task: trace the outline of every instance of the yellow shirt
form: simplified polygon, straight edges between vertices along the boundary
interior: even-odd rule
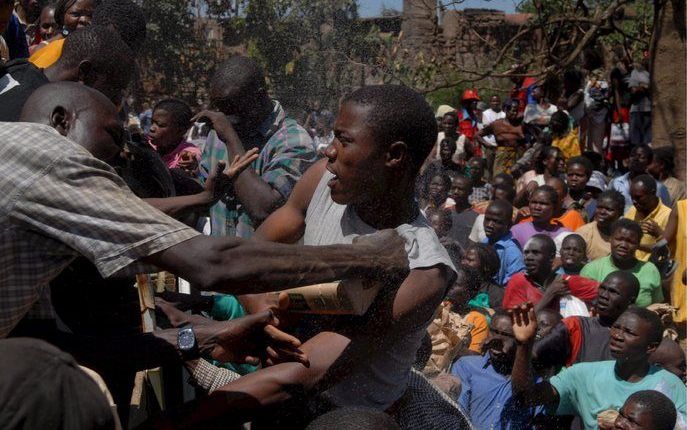
[[[631,207],[625,215],[625,218],[639,222],[650,219],[655,221],[663,230],[666,228],[671,211],[671,209],[665,205],[659,200],[658,206],[645,218],[641,218],[634,206]],[[660,239],[649,234],[646,233],[642,236],[641,245],[647,247],[653,246]],[[643,261],[648,261],[651,254],[648,252],[637,250],[636,253],[636,259]]]
[[[677,228],[677,234],[675,239],[674,254],[674,260],[678,266],[673,277],[671,288],[671,304],[676,310],[674,321],[678,323],[683,323],[687,321],[687,286],[682,281],[682,275],[687,266],[687,200],[681,200],[676,203],[676,210],[678,211]]]
[[[578,133],[578,129],[574,128],[565,136],[561,138],[554,138],[552,141],[552,146],[560,149],[564,156],[566,160],[576,156],[580,156],[581,154]]]
[[[36,51],[30,56],[29,61],[37,67],[40,68],[46,68],[54,64],[61,56],[65,39],[64,37],[53,41],[42,48]]]

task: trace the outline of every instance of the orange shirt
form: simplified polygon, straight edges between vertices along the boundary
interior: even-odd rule
[[[586,223],[578,211],[570,209],[566,211],[562,216],[557,218],[553,218],[554,221],[558,221],[562,225],[567,228],[571,231],[576,231],[580,227]],[[531,217],[528,217],[521,220],[520,223],[533,221]]]

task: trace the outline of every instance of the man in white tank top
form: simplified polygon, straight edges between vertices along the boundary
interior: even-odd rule
[[[297,184],[287,203],[271,215],[256,232],[256,239],[293,243],[302,240],[307,245],[351,243],[355,237],[392,227],[405,239],[411,271],[400,279],[389,280],[365,315],[361,317],[335,317],[318,327],[317,333],[301,346],[310,359],[310,368],[297,363],[279,363],[243,377],[217,391],[240,392],[258,400],[255,407],[275,404],[288,399],[295,392],[323,393],[335,406],[365,406],[388,411],[405,392],[418,347],[435,311],[455,277],[455,270],[447,253],[418,207],[414,194],[414,185],[418,170],[432,148],[436,134],[436,124],[432,110],[420,95],[405,87],[386,85],[365,87],[348,96],[342,103],[334,129],[336,138],[325,152],[326,157],[308,170]],[[251,313],[265,308],[269,301],[253,296],[241,299]],[[300,327],[312,328],[312,324],[301,320]]]

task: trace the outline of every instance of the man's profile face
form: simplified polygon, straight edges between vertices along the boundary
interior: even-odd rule
[[[635,232],[624,228],[620,228],[612,233],[610,242],[611,246],[611,252],[612,256],[622,261],[634,259],[636,251],[639,247],[640,239]]]
[[[614,423],[614,430],[654,430],[654,425],[652,417],[652,411],[648,408],[645,407],[631,400],[626,402],[620,410],[618,415]]]
[[[511,219],[504,211],[497,207],[489,206],[485,214],[484,221],[484,228],[486,236],[490,239],[496,240],[505,235],[511,227]]]
[[[66,137],[85,148],[96,158],[111,164],[123,149],[125,136],[124,129],[116,114],[115,107],[109,101],[92,98],[90,103],[83,103],[83,107],[71,113],[72,122],[68,131]]]
[[[335,177],[327,183],[330,188],[332,199],[339,204],[344,204],[365,202],[368,197],[379,196],[385,191],[383,183],[384,161],[384,152],[380,145],[376,144],[373,130],[367,125],[366,119],[371,107],[349,102],[342,105],[334,126],[334,132],[335,138],[332,143],[325,151],[325,155],[328,159],[327,168]]]

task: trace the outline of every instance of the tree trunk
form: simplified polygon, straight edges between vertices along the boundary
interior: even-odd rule
[[[687,70],[686,63],[687,59],[685,25],[685,0],[655,0],[654,28],[652,48],[651,79],[652,107],[652,143],[654,147],[670,145],[674,146],[676,150],[676,172],[681,180],[685,179],[686,161],[685,157],[687,105],[686,95],[687,89]]]

